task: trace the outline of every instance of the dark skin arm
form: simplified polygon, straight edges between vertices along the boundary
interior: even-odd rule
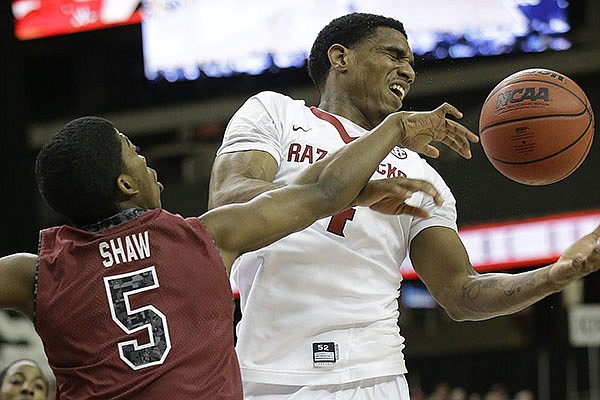
[[[209,209],[221,205],[248,201],[263,192],[285,186],[273,182],[277,169],[277,163],[268,152],[250,150],[233,153],[226,153],[219,156],[215,161],[210,182],[209,199]],[[441,204],[441,199],[438,192],[431,183],[421,180],[402,177],[369,181],[350,205],[366,206],[376,211],[391,215],[408,214],[424,218],[428,217],[427,213],[422,209],[408,205],[404,202],[415,192],[421,191],[432,195],[437,204]]]
[[[425,129],[435,132],[435,136],[425,135],[428,141],[421,142],[424,148],[437,137],[455,136],[462,147],[468,147],[468,137],[473,134],[463,126],[446,118],[446,114],[450,113],[457,117],[461,116],[460,112],[447,103],[432,112],[415,114],[401,112],[390,115],[379,125],[367,134],[345,146],[316,163],[307,167],[290,185],[266,192],[245,203],[240,203],[274,185],[270,182],[263,181],[256,176],[272,178],[275,172],[276,164],[270,155],[260,152],[250,152],[221,156],[217,162],[217,171],[213,175],[211,188],[224,186],[222,190],[214,189],[211,198],[211,206],[228,201],[234,203],[213,210],[201,217],[211,233],[228,268],[240,254],[265,246],[293,232],[301,230],[310,225],[317,219],[336,213],[356,203],[357,196],[382,160],[394,146],[417,135]],[[404,187],[397,187],[388,189],[402,199],[413,192]],[[418,187],[439,201],[438,194],[431,186],[424,185]],[[250,166],[244,161],[253,160],[259,164]],[[380,194],[373,190],[372,198],[376,199]],[[226,170],[218,168],[224,165]]]
[[[561,290],[570,282],[598,270],[600,263],[598,259],[600,251],[596,242],[599,233],[598,229],[573,244],[556,263],[542,268],[518,274],[489,273],[479,274],[473,269],[463,244],[455,231],[441,227],[431,227],[420,233],[411,243],[411,259],[415,269],[439,304],[446,310],[450,317],[456,320],[482,320],[513,313],[523,309],[551,294]],[[210,194],[212,205],[245,201],[270,188],[278,186],[269,181],[273,179],[277,166],[275,160],[267,153],[255,151],[225,154],[217,158],[213,171]],[[414,129],[421,133],[407,138],[402,144],[429,156],[436,156],[436,150],[430,146],[431,140],[440,140],[440,134],[428,129],[418,130],[410,121],[406,129]],[[367,194],[365,204],[360,204],[359,198],[354,200],[354,204],[366,205],[389,214],[412,213],[402,209],[406,197],[399,194],[395,197],[385,195],[381,200]],[[468,157],[464,149],[464,143],[452,136],[447,136],[441,140],[463,156]],[[370,190],[371,181],[361,194]],[[406,182],[398,182],[397,186],[404,187]],[[421,190],[414,186],[413,191]],[[412,215],[419,215],[417,210]]]
[[[0,308],[5,309],[11,309],[22,313],[31,319],[33,316],[33,305],[34,283],[36,270],[37,256],[33,254],[23,253],[19,253],[0,258]]]
[[[473,269],[465,249],[457,233],[451,229],[440,227],[427,228],[416,236],[411,245],[410,256],[414,268],[438,303],[443,307],[451,318],[458,321],[465,320],[483,320],[520,311],[547,296],[563,289],[568,283],[581,278],[600,269],[600,247],[599,243],[600,227],[571,245],[556,262],[544,267],[516,274],[498,273],[478,273]]]
[[[218,156],[213,165],[209,189],[208,209],[222,205],[247,201],[266,191],[283,186],[272,182],[277,171],[277,162],[269,153],[255,150],[227,153]],[[431,157],[437,157],[440,153],[431,143],[435,141],[444,144],[466,158],[471,158],[470,143],[478,142],[478,137],[455,121],[448,119],[443,119],[443,126],[432,126],[423,123],[428,112],[399,112],[391,115],[399,117],[398,123],[403,131],[408,132],[400,141],[400,145]],[[415,192],[420,191],[432,195],[437,204],[441,201],[438,192],[429,182],[407,178],[393,178],[393,179],[370,181],[353,201],[349,205],[368,206],[377,211],[389,214],[407,214],[423,217],[429,216],[425,211],[404,203]],[[455,109],[453,115],[459,119],[463,115]],[[445,102],[440,108],[450,106]]]
[[[245,202],[264,192],[284,186],[280,184],[273,183],[278,166],[276,160],[267,152],[250,150],[233,153],[226,153],[217,157],[213,166],[209,186],[208,209],[228,204]]]
[[[243,253],[269,244],[292,232],[300,230],[312,224],[316,219],[335,213],[351,204],[381,161],[395,145],[418,133],[418,129],[407,127],[406,123],[411,117],[404,112],[391,115],[372,131],[305,170],[291,185],[264,193],[247,203],[229,205],[212,210],[200,217],[213,237],[228,271],[236,257]],[[20,253],[0,258],[0,308],[17,310],[29,317],[33,318],[34,289],[37,255]],[[449,123],[446,114],[461,115],[454,107],[445,104],[430,113],[422,113],[416,122],[424,129],[434,130],[441,135],[458,135],[464,137],[471,133],[465,128],[455,123]]]

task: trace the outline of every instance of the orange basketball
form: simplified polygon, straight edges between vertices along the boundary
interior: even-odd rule
[[[548,69],[534,68],[517,72],[502,80],[491,92],[486,99],[481,110],[479,125],[480,140],[485,153],[492,164],[498,171],[513,181],[532,186],[546,185],[562,180],[571,174],[582,164],[591,147],[594,133],[594,117],[590,102],[581,88],[565,75]]]

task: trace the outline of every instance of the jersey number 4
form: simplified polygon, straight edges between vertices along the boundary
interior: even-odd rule
[[[356,212],[356,209],[350,208],[338,214],[332,216],[328,225],[327,230],[329,232],[335,234],[339,236],[345,237],[344,231],[347,221],[352,221]]]
[[[138,293],[159,287],[155,266],[151,266],[134,272],[105,277],[104,281],[112,318],[123,331],[130,335],[142,330],[146,329],[150,339],[149,343],[140,345],[136,339],[125,341],[118,343],[120,358],[130,367],[135,370],[163,363],[171,347],[169,332],[165,315],[152,305],[148,305],[135,309],[131,308],[129,297]]]

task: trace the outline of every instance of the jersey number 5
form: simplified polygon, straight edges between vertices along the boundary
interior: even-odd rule
[[[148,330],[149,343],[140,345],[137,339],[125,341],[118,343],[120,358],[130,367],[135,370],[163,363],[171,347],[169,332],[165,315],[152,305],[143,306],[137,309],[131,309],[129,297],[138,293],[159,287],[155,266],[151,266],[134,272],[105,277],[104,281],[112,318],[121,329],[128,334],[133,334],[144,329]]]

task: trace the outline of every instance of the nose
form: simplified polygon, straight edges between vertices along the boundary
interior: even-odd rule
[[[21,386],[21,393],[24,394],[28,394],[32,396],[34,395],[34,387],[32,382],[25,381]]]
[[[411,84],[415,81],[416,74],[412,65],[408,63],[405,63],[402,67],[398,69],[398,74],[405,80],[410,84]]]

